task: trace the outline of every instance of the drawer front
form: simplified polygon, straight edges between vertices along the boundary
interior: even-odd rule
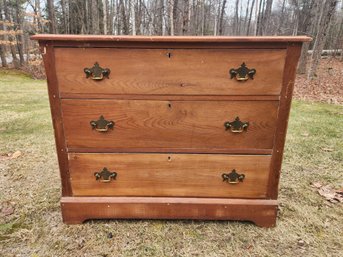
[[[271,157],[258,155],[254,156],[227,155],[217,154],[213,155],[201,154],[79,154],[69,154],[69,160],[72,191],[74,196],[176,196],[250,198],[266,198],[267,184]],[[235,181],[232,174],[237,174],[241,177]],[[106,173],[111,174],[109,178]],[[106,166],[107,170],[103,171]]]
[[[127,49],[105,48],[55,48],[56,69],[59,87],[62,97],[67,97],[73,94],[130,94],[169,95],[280,95],[286,53],[285,49],[193,49]],[[231,77],[230,70],[239,68],[244,61],[248,69],[255,69],[251,78],[246,75],[247,81],[240,81]],[[104,71],[104,76],[102,80],[93,80],[93,74],[87,78],[84,69],[89,68],[88,73],[93,67],[96,61],[102,69],[111,69],[107,79],[108,71]]]
[[[66,141],[68,148],[74,148],[74,151],[81,151],[75,148],[100,149],[104,150],[118,148],[124,151],[148,151],[158,152],[163,148],[177,151],[184,149],[205,149],[209,152],[216,149],[272,149],[275,131],[278,102],[274,101],[171,101],[137,100],[85,100],[63,99],[62,108]],[[235,124],[246,126],[240,133],[232,131],[233,127],[224,127],[226,122],[233,124],[238,116],[239,120]],[[100,126],[95,125],[105,121],[112,123],[106,132],[99,132]],[[103,116],[103,120],[99,117]]]

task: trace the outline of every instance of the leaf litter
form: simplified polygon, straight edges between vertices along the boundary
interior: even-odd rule
[[[22,155],[22,152],[18,150],[12,153],[2,154],[0,156],[0,161],[7,160],[16,159]]]
[[[334,189],[329,185],[323,185],[319,182],[315,182],[311,184],[311,187],[315,188],[319,194],[320,195],[326,199],[328,201],[332,203],[342,203],[343,201],[343,188],[339,189]]]

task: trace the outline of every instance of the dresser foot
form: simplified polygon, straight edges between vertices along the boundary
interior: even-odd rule
[[[276,219],[277,215],[275,214],[276,215],[260,216],[259,216],[251,220],[254,224],[260,227],[270,228],[271,227],[275,227],[276,225]]]
[[[258,226],[265,227],[275,227],[277,200],[271,200],[230,199],[208,198],[188,198],[148,197],[63,197],[61,201],[62,213],[64,223],[69,224],[79,224],[89,219],[182,219],[205,220],[229,220],[252,221]]]

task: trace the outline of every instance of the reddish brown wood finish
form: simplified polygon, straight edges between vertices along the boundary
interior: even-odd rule
[[[52,45],[48,43],[41,42],[40,46],[43,51],[43,57],[47,78],[49,98],[52,118],[55,136],[56,149],[58,158],[62,187],[62,196],[71,196],[71,189],[69,177],[68,158],[67,153],[67,149],[65,143],[63,124],[61,109],[60,105],[59,92],[56,75],[54,53],[54,49]]]
[[[273,200],[253,200],[243,199],[189,198],[135,197],[63,197],[61,202],[63,221],[68,224],[78,224],[90,219],[107,219],[111,218],[122,219],[184,219],[207,220],[242,220],[254,222],[256,225],[264,227],[274,227],[276,222],[277,201]]]
[[[278,112],[278,118],[277,123],[276,134],[274,142],[273,155],[271,165],[271,171],[269,179],[269,184],[268,197],[271,199],[277,199],[278,193],[278,186],[280,177],[283,154],[289,116],[296,72],[297,63],[301,53],[301,49],[302,45],[299,43],[290,43],[287,49],[287,54],[284,72],[283,85],[281,95],[280,104]]]
[[[175,95],[279,95],[281,91],[282,77],[286,53],[286,49],[268,50],[244,49],[245,50],[215,49],[132,49],[102,48],[95,51],[91,48],[56,48],[56,67],[58,71],[57,75],[61,94],[71,94],[80,93],[84,95],[91,94],[103,94],[107,95],[116,94]],[[100,81],[86,78],[82,68],[91,68],[97,61],[101,67],[111,69],[110,78],[105,78]],[[237,69],[244,61],[249,68],[257,69],[253,80],[241,81],[231,78],[229,72],[232,68]]]
[[[62,212],[64,222],[71,224],[80,223],[87,219],[98,218],[126,218],[169,219],[189,219],[250,220],[261,226],[269,227],[275,225],[278,187],[284,145],[294,80],[296,66],[300,53],[302,42],[311,41],[310,37],[132,37],[122,36],[36,35],[31,38],[38,40],[44,52],[44,61],[48,79],[50,104],[55,132],[57,150],[62,180]],[[122,146],[90,147],[83,145],[66,148],[64,129],[61,110],[61,102],[60,98],[68,98],[62,102],[88,103],[101,102],[100,98],[107,98],[114,102],[142,100],[139,102],[183,102],[192,101],[220,103],[224,112],[230,111],[225,101],[237,103],[237,106],[244,106],[244,102],[259,103],[248,105],[249,110],[255,112],[258,105],[268,101],[272,102],[277,105],[270,108],[277,119],[272,125],[273,129],[272,136],[268,135],[267,141],[268,148],[264,148],[265,139],[259,138],[259,145],[248,148],[237,148],[232,145],[226,148],[221,148],[224,144],[220,142],[211,146],[198,144],[187,146],[183,148],[170,148],[162,144],[157,147],[150,147],[148,151],[146,147],[129,146],[123,141]],[[96,90],[84,90],[79,86],[77,90],[70,90],[75,84],[66,84],[66,77],[60,75],[66,67],[62,65],[64,60],[69,63],[68,57],[63,59],[59,64],[57,72],[55,65],[55,51],[62,52],[67,51],[71,52],[90,51],[89,50],[103,52],[107,50],[101,48],[131,49],[150,50],[158,51],[172,49],[182,52],[191,49],[206,52],[217,51],[246,52],[265,51],[272,48],[272,52],[282,53],[287,52],[280,60],[284,65],[281,94],[280,93],[280,78],[274,87],[262,85],[268,91],[246,91],[242,90],[226,92],[216,89],[209,89],[203,88],[200,93],[192,89],[171,91],[158,87],[156,92],[150,93],[140,86],[138,91],[133,90],[126,92],[123,86],[115,92]],[[220,159],[220,153],[245,154],[272,154],[269,177],[262,182],[266,188],[266,193],[252,197],[264,197],[268,199],[253,199],[187,198],[186,194],[171,193],[174,195],[181,195],[185,197],[87,197],[72,197],[72,191],[70,182],[69,167],[66,150],[70,152],[70,162],[77,176],[74,178],[80,180],[85,170],[89,170],[100,162],[116,152],[128,156],[127,152],[152,152],[149,154],[163,156],[172,155],[185,157],[187,155],[175,153],[216,153]],[[87,158],[80,161],[73,159],[82,156],[93,156],[89,159],[97,159],[96,163],[90,163]],[[115,160],[120,167],[131,161],[129,157],[126,161]],[[264,110],[264,114],[254,114],[258,118],[269,115],[270,110]],[[69,62],[79,67],[82,73],[83,68],[80,62]],[[71,121],[66,123],[68,134],[72,128]],[[73,112],[72,103],[65,116]],[[77,184],[78,190],[86,185],[91,185],[87,184]],[[68,48],[87,48],[87,50],[78,49],[69,51]],[[92,152],[96,154],[79,154],[82,152]],[[264,156],[265,160],[270,161],[270,156]],[[214,86],[222,88],[222,82]],[[240,197],[237,193],[229,197]],[[95,138],[89,137],[82,140],[91,140]],[[83,62],[87,57],[79,57]],[[168,144],[178,144],[167,140]],[[266,62],[268,68],[274,67]],[[210,109],[208,116],[213,116]],[[180,130],[185,129],[184,123]],[[273,141],[268,141],[275,135]],[[177,169],[176,174],[182,174]],[[157,176],[149,171],[151,176]],[[64,88],[63,92],[58,88]],[[245,146],[249,142],[243,142]],[[78,135],[74,132],[73,137]],[[104,137],[105,143],[108,138]],[[256,82],[257,87],[261,86]]]
[[[141,95],[133,94],[129,95],[103,94],[85,94],[80,92],[78,93],[60,93],[61,98],[72,99],[83,99],[87,100],[94,99],[105,99],[128,100],[155,100],[178,101],[194,101],[192,100],[199,101],[280,101],[280,95],[260,95],[256,96],[248,95],[157,95],[159,94],[151,95]]]
[[[271,156],[251,155],[227,155],[217,154],[213,155],[201,154],[69,154],[70,176],[73,193],[74,196],[154,196],[199,197],[253,198],[265,198],[267,190],[269,172]],[[95,178],[94,172],[100,172],[105,166],[109,171],[118,173],[116,179],[106,183],[101,182]],[[231,173],[234,168],[237,173],[245,175],[244,181],[235,184],[231,184],[223,182],[222,173]]]
[[[110,42],[150,42],[148,43],[157,42],[188,42],[193,43],[197,42],[201,43],[212,42],[216,43],[223,42],[228,43],[235,42],[239,43],[246,42],[252,42],[254,43],[259,42],[263,43],[290,42],[308,42],[312,40],[310,37],[304,36],[281,36],[277,37],[273,36],[229,36],[196,36],[198,37],[190,36],[133,36],[135,37],[129,36],[95,35],[64,35],[42,34],[31,36],[31,40],[56,41],[76,41],[97,42],[101,41]]]
[[[150,148],[165,148],[172,152],[177,152],[181,149],[208,149],[208,153],[213,149],[272,149],[275,130],[278,101],[260,101],[178,101],[118,100],[73,100],[62,100],[63,119],[66,138],[68,148],[124,148],[138,148],[145,149],[145,152],[151,152]],[[102,114],[107,120],[115,122],[114,129],[107,132],[98,132],[90,127],[90,121],[99,119]],[[249,128],[241,133],[235,133],[225,129],[224,123],[228,121],[233,122],[238,115],[242,122],[249,122]]]
[[[179,148],[175,149],[165,148],[127,148],[123,147],[113,148],[75,148],[71,147],[67,148],[69,153],[140,153],[138,152],[147,153],[191,153],[198,154],[207,153],[230,154],[249,154],[268,155],[272,155],[272,149],[263,149],[251,148],[247,149],[231,148],[221,148],[223,149],[215,148]]]

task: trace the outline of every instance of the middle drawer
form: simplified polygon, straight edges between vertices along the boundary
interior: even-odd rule
[[[218,151],[244,153],[256,149],[272,149],[276,125],[278,101],[172,101],[150,100],[86,100],[64,99],[62,103],[62,108],[66,141],[69,151],[82,151],[82,147],[89,151],[110,151],[114,150],[130,152],[138,151],[155,152],[198,152],[207,152]]]

